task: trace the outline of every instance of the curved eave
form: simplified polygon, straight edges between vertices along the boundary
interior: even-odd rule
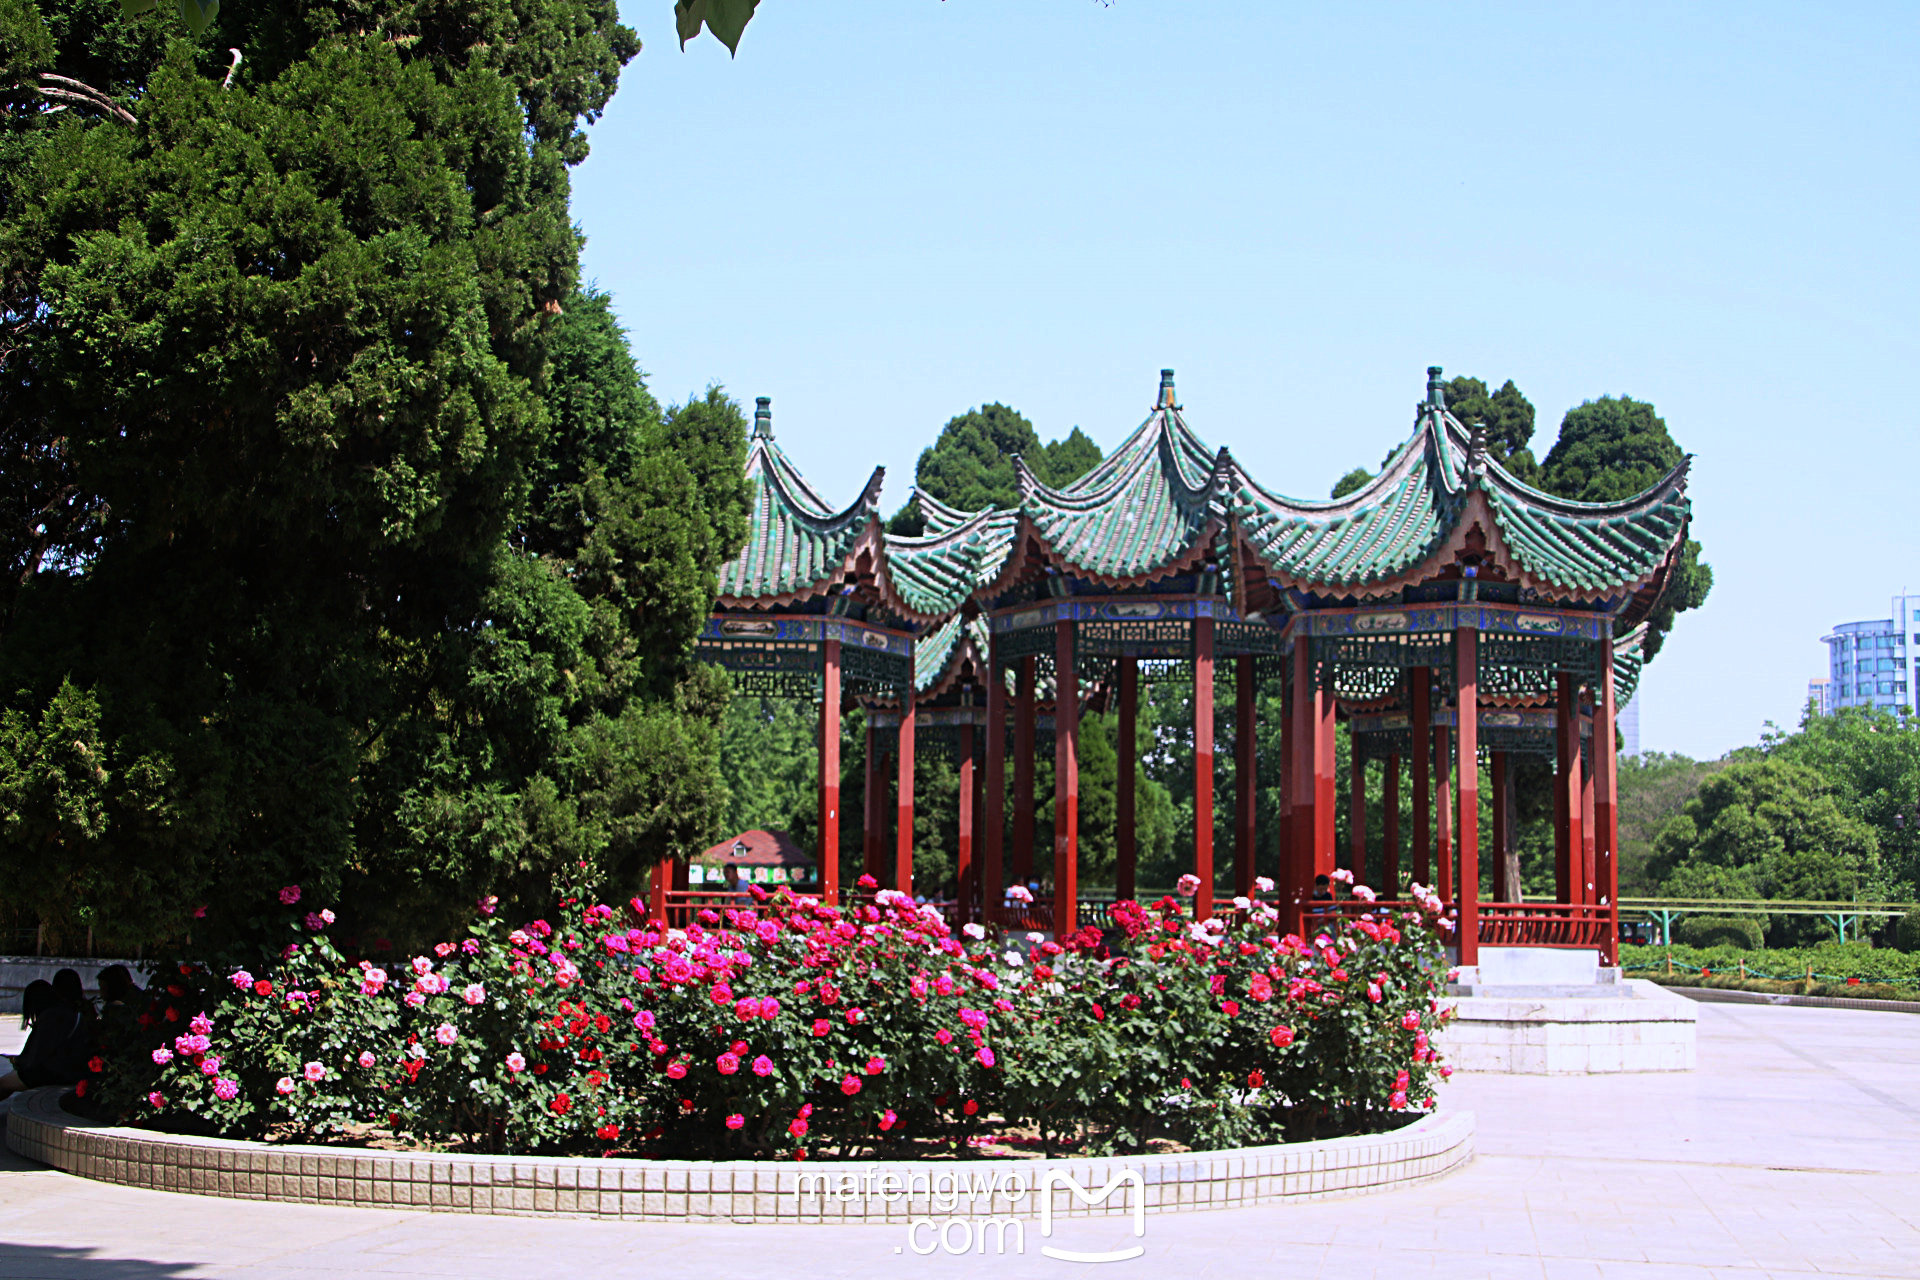
[[[842,586],[862,552],[880,552],[879,495],[884,481],[885,467],[876,467],[858,497],[842,511],[833,512],[770,440],[755,440],[749,454],[746,471],[753,488],[753,514],[748,543],[717,575],[717,600],[728,607],[752,609],[778,607],[826,594]]]

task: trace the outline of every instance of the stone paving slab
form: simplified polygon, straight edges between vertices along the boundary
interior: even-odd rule
[[[1920,1059],[1920,1020],[1901,1014],[1714,1004],[1700,1008],[1700,1069],[1687,1075],[1591,1077],[1455,1077],[1443,1102],[1478,1113],[1480,1155],[1454,1178],[1384,1195],[1149,1218],[1142,1258],[1093,1273],[1186,1279],[1332,1276],[1340,1280],[1490,1277],[1535,1280],[1733,1280],[1825,1276],[1920,1280],[1920,1100],[1912,1086]],[[1069,1277],[1087,1268],[1039,1255],[1043,1242],[1080,1250],[1118,1249],[1135,1242],[1125,1224],[1109,1219],[1061,1224],[1050,1243],[1030,1224],[1023,1256],[913,1257],[900,1226],[721,1226],[444,1217],[382,1210],[250,1204],[115,1187],[41,1171],[0,1173],[0,1280],[329,1280],[525,1279],[582,1270],[595,1277]]]

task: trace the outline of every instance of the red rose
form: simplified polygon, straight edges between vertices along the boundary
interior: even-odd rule
[[[604,1141],[613,1141],[618,1139],[621,1130],[617,1125],[607,1124],[599,1127],[596,1131],[596,1137]]]
[[[553,1098],[549,1104],[550,1110],[557,1115],[563,1115],[570,1111],[573,1101],[567,1093],[560,1093]]]
[[[259,995],[263,996],[270,995],[273,989],[272,983],[268,980],[264,979],[260,979],[253,984],[255,992]]]
[[[1264,1077],[1262,1072],[1257,1069],[1249,1073],[1248,1082],[1250,1088],[1258,1089],[1264,1086]]]
[[[103,1072],[105,1063],[101,1057],[95,1056],[89,1060],[87,1065],[89,1072],[96,1074]]]

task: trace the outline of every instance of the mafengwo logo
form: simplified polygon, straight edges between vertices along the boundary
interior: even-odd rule
[[[824,1212],[827,1204],[860,1205],[856,1216],[882,1217],[898,1211],[890,1208],[904,1203],[909,1211],[925,1206],[905,1223],[905,1243],[893,1247],[896,1254],[964,1256],[1026,1254],[1028,1220],[1036,1215],[1040,1240],[1054,1237],[1056,1191],[1063,1193],[1070,1211],[1074,1201],[1091,1209],[1109,1205],[1115,1196],[1132,1221],[1132,1234],[1137,1240],[1145,1235],[1145,1183],[1138,1169],[1124,1168],[1097,1190],[1088,1190],[1071,1173],[1058,1169],[1041,1170],[1033,1181],[1021,1170],[970,1171],[963,1168],[887,1170],[872,1166],[858,1171],[797,1171],[793,1190],[796,1210],[803,1215]],[[1141,1257],[1146,1249],[1138,1244],[1107,1251],[1072,1250],[1043,1242],[1038,1250],[1044,1257],[1084,1264],[1123,1262]]]

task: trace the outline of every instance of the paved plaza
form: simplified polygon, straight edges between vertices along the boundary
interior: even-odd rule
[[[1893,1013],[1702,1004],[1696,1074],[1576,1078],[1456,1076],[1442,1101],[1479,1115],[1478,1155],[1468,1169],[1434,1184],[1381,1195],[1149,1219],[1143,1259],[1114,1265],[1110,1274],[1197,1277],[1490,1277],[1756,1280],[1768,1276],[1920,1277],[1920,1017]],[[227,1201],[99,1185],[6,1157],[0,1167],[0,1277],[125,1280],[219,1277],[282,1280],[530,1277],[574,1273],[603,1277],[1066,1276],[1087,1267],[1040,1256],[1031,1229],[1024,1256],[913,1256],[899,1227],[660,1225],[475,1217]],[[1107,1249],[1134,1243],[1118,1221],[1106,1228],[1074,1223],[1072,1248]]]

